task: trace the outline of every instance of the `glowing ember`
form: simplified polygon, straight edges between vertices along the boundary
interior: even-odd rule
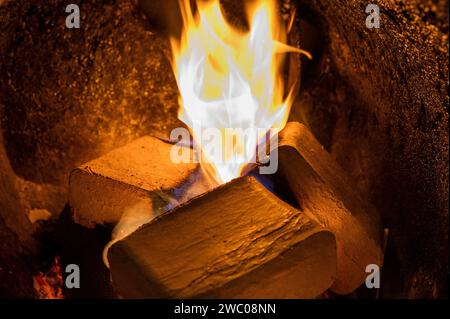
[[[202,167],[206,168],[218,183],[223,183],[239,176],[246,164],[255,160],[257,146],[265,138],[268,131],[272,134],[283,128],[286,123],[293,97],[291,92],[285,94],[282,72],[282,65],[286,52],[304,52],[286,45],[286,31],[273,1],[257,1],[247,8],[249,30],[245,32],[232,27],[224,18],[218,1],[197,1],[197,11],[194,15],[189,0],[180,0],[184,24],[181,39],[172,39],[173,59],[173,66],[180,93],[180,104],[179,117],[192,131],[194,140],[201,153]],[[217,134],[205,132],[213,127]],[[217,148],[217,137],[221,141]]]

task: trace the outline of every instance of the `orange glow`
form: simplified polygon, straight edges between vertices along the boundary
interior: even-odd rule
[[[285,126],[293,98],[291,92],[286,93],[283,81],[282,70],[283,60],[287,52],[304,52],[286,45],[286,33],[284,23],[280,21],[278,11],[274,1],[254,1],[247,8],[249,31],[243,31],[236,29],[225,20],[218,1],[197,1],[197,14],[193,14],[188,0],[180,0],[183,19],[183,30],[181,39],[171,39],[173,54],[173,67],[180,93],[180,104],[179,117],[190,129],[197,147],[201,150],[202,161],[211,165],[203,165],[219,184],[239,176],[247,163],[254,161],[257,146],[271,128],[280,130]],[[202,137],[204,130],[215,127],[220,134],[222,150],[218,152],[208,146]],[[249,133],[246,139],[238,130],[243,130]]]

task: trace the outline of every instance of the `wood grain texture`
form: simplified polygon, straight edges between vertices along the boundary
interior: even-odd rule
[[[243,177],[234,180],[180,207],[172,212],[164,214],[116,244],[109,251],[112,279],[122,296],[131,298],[190,297],[252,298],[313,298],[327,289],[334,280],[336,265],[336,252],[334,236],[300,212],[280,200],[252,177]]]
[[[352,292],[362,284],[367,275],[365,269],[368,264],[382,265],[383,261],[381,246],[381,234],[382,228],[378,212],[367,201],[360,198],[357,192],[353,189],[344,172],[305,126],[297,122],[289,122],[280,135],[279,153],[280,169],[305,214],[335,234],[337,242],[337,277],[332,287],[333,292],[344,294]]]
[[[171,207],[170,202],[179,200],[183,194],[182,184],[187,181],[191,175],[195,174],[198,169],[198,164],[173,164],[170,159],[170,152],[172,145],[155,138],[147,136],[108,153],[101,157],[91,161],[72,171],[70,177],[69,200],[73,213],[76,222],[88,227],[93,227],[97,224],[116,224],[124,212],[132,206],[145,202],[148,207],[149,213],[156,213],[164,210],[166,206]]]

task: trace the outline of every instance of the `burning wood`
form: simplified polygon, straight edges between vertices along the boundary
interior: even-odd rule
[[[288,118],[302,120],[332,153],[332,160],[304,127],[290,123],[283,133],[279,162],[287,183],[274,177],[274,189],[284,194],[292,190],[304,215],[335,235],[337,244],[337,275],[331,289],[342,294],[353,290],[363,281],[367,264],[382,264],[379,234],[381,227],[376,212],[366,203],[369,196],[383,214],[383,223],[392,229],[379,297],[446,297],[448,289],[448,0],[396,1],[336,1],[251,0],[83,1],[80,7],[62,1],[0,0],[0,57],[0,208],[0,297],[33,297],[33,278],[38,297],[55,299],[60,293],[60,270],[44,271],[38,264],[54,254],[82,266],[83,289],[65,291],[66,297],[81,296],[108,277],[97,276],[98,257],[109,235],[105,228],[87,229],[68,223],[66,210],[67,176],[76,163],[82,163],[144,134],[162,134],[179,125],[175,112],[180,106],[179,119],[190,128],[197,150],[213,161],[212,176],[221,183],[240,179],[263,135],[284,127]],[[89,163],[72,173],[70,199],[76,221],[90,227],[99,224],[140,224],[192,197],[191,188],[200,185],[197,165],[179,164],[176,171],[167,156],[168,145],[147,137],[144,148],[127,149]],[[221,163],[208,146],[210,138],[200,139],[200,132],[211,127],[233,142],[225,150],[234,163]],[[294,72],[287,61],[301,63],[297,53],[302,45],[314,55],[314,63],[303,63],[303,73]],[[77,7],[81,17],[81,28],[71,30],[63,7]],[[247,142],[226,129],[262,130]],[[366,197],[361,200],[333,158],[340,162]],[[304,85],[290,115],[290,109],[300,78]],[[169,22],[177,27],[168,26],[170,41],[157,26]],[[185,212],[200,205],[196,200],[179,209]],[[263,262],[249,273],[270,268]],[[98,290],[89,296],[113,296]],[[170,43],[174,75],[170,73]],[[148,7],[146,18],[138,7]],[[130,257],[130,262],[141,259],[141,254]],[[188,225],[185,232],[195,232],[195,228]],[[212,215],[226,221],[216,210]],[[169,214],[155,222],[162,223]],[[293,18],[296,10],[301,18]]]
[[[149,216],[170,208],[173,202],[178,203],[184,195],[181,184],[191,176],[196,175],[197,164],[173,164],[170,160],[170,153],[172,145],[152,137],[143,137],[125,146],[115,150],[99,158],[89,162],[74,170],[70,176],[69,198],[75,221],[87,227],[93,227],[97,224],[116,224],[127,209],[135,205],[145,206]],[[196,192],[188,198],[198,194],[202,190]],[[172,146],[176,149],[180,146]],[[198,182],[197,187],[202,185]]]
[[[335,240],[332,234],[297,210],[280,200],[252,177],[243,177],[234,180],[206,194],[199,197],[171,212],[165,214],[143,227],[125,239],[113,245],[109,252],[109,259],[113,282],[123,297],[142,298],[181,297],[260,298],[313,298],[325,291],[334,281],[336,262]]]
[[[290,122],[280,134],[279,156],[280,160],[280,168],[286,179],[294,195],[307,215],[324,227],[331,230],[336,235],[338,260],[337,267],[337,277],[331,289],[337,293],[344,294],[350,293],[360,286],[366,277],[366,265],[375,264],[381,267],[383,261],[382,244],[382,229],[379,215],[375,209],[366,201],[361,200],[355,191],[344,172],[305,126],[296,122]]]
[[[35,291],[37,299],[65,299],[62,292],[63,282],[63,278],[60,259],[57,255],[54,260],[54,261],[50,268],[45,274],[41,272],[37,275],[33,277],[33,287]]]
[[[241,175],[244,168],[254,157],[258,145],[265,136],[283,128],[287,121],[292,103],[295,97],[298,80],[298,70],[296,63],[290,63],[289,87],[285,88],[284,68],[286,64],[287,53],[305,54],[310,57],[309,53],[288,44],[287,29],[291,28],[280,17],[276,0],[245,2],[247,20],[250,30],[244,31],[232,25],[226,20],[219,1],[197,1],[195,11],[190,0],[180,0],[183,27],[180,38],[171,38],[174,72],[180,93],[180,104],[179,117],[191,130],[202,160],[211,164],[202,166],[218,183],[225,183]],[[201,138],[203,132],[215,128],[218,134],[207,134],[221,137],[223,144],[220,148],[210,147]],[[247,131],[252,138],[246,138],[241,134],[236,134],[236,130]]]
[[[206,293],[210,296],[227,296],[229,281],[234,281],[245,273],[222,278],[216,291],[207,291],[205,287],[192,290],[176,290],[176,280],[196,280],[197,273],[191,278],[178,268],[163,268],[164,264],[180,267],[185,261],[178,261],[179,256],[196,255],[192,250],[201,251],[206,256],[213,251],[224,256],[229,252],[222,245],[216,246],[217,238],[229,236],[236,241],[247,242],[250,229],[267,230],[272,220],[282,219],[287,206],[252,179],[238,178],[214,191],[200,197],[169,214],[163,216],[119,243],[113,245],[111,270],[115,284],[123,291],[124,296],[196,296]],[[370,264],[382,265],[381,236],[381,227],[378,215],[370,205],[364,204],[352,188],[343,171],[304,126],[298,123],[289,123],[280,134],[279,156],[280,168],[302,209],[302,214],[335,234],[337,243],[337,271],[332,290],[338,293],[345,294],[354,291],[364,280],[366,266]],[[89,163],[74,172],[71,177],[71,203],[76,221],[88,226],[106,222],[117,223],[123,213],[137,216],[143,212],[147,217],[142,219],[111,243],[121,239],[160,213],[210,189],[196,174],[196,165],[180,164],[180,169],[161,171],[164,167],[171,167],[169,147],[175,147],[153,138],[146,137]],[[168,282],[157,276],[144,290],[140,283],[153,267],[162,278],[170,272],[183,274]],[[253,257],[253,268],[263,267],[261,281],[272,266],[267,260]],[[140,166],[141,162],[129,163],[130,156],[151,162],[155,153],[159,162]],[[280,232],[279,255],[289,246],[294,244],[284,240]],[[298,292],[300,296],[314,297],[319,289],[313,283],[314,293]],[[169,187],[154,187],[163,185],[163,175],[173,179]],[[198,257],[197,267],[207,267],[207,260]],[[135,204],[149,196],[151,202],[141,206]],[[255,256],[260,246],[249,242],[248,247],[253,247]],[[181,186],[184,180],[190,180],[188,191]],[[150,294],[153,285],[166,287]],[[324,248],[317,242],[314,246],[318,253]],[[252,285],[270,286],[264,280]],[[245,228],[253,218],[255,228]],[[183,196],[175,196],[178,187]],[[218,273],[225,266],[218,264]],[[256,275],[260,273],[252,268],[251,273]],[[299,273],[299,280],[303,280],[304,273]],[[242,292],[243,296],[249,291],[246,287]],[[202,240],[203,245],[194,244]],[[299,235],[306,229],[300,228]],[[231,228],[231,223],[239,228]],[[171,204],[170,198],[176,202]],[[218,228],[213,232],[210,228]]]
[[[381,226],[376,212],[358,198],[340,168],[306,128],[298,123],[291,123],[284,129],[279,149],[281,168],[295,196],[304,212],[300,212],[281,201],[252,178],[242,177],[244,167],[257,158],[257,149],[264,149],[263,141],[285,126],[295,94],[295,82],[285,89],[283,71],[287,52],[304,53],[300,48],[287,46],[286,26],[280,21],[275,1],[257,1],[247,9],[249,30],[244,32],[229,25],[223,15],[218,1],[198,2],[194,11],[189,0],[180,1],[184,27],[179,39],[172,38],[173,67],[180,94],[179,118],[189,127],[204,170],[221,186],[160,217],[133,233],[136,228],[156,216],[209,189],[212,185],[201,186],[201,180],[195,176],[196,164],[175,164],[170,160],[171,145],[146,137],[85,165],[71,174],[70,198],[76,221],[90,227],[98,223],[131,224],[127,231],[118,226],[114,232],[123,232],[108,245],[111,271],[115,283],[124,297],[316,297],[331,285],[335,292],[345,294],[354,290],[364,281],[366,265],[382,263],[380,239]],[[186,191],[181,185],[189,179],[193,188]],[[234,133],[240,130],[249,132],[250,139]],[[201,137],[213,128],[218,134],[207,134],[206,142]],[[337,237],[337,261],[334,249],[334,239],[331,232]],[[218,137],[221,142],[212,147],[209,142]],[[337,272],[335,278],[334,267],[337,262]],[[181,188],[183,196],[176,196]]]

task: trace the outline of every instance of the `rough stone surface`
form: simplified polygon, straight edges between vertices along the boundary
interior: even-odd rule
[[[81,29],[68,29],[65,25],[65,1],[55,0],[41,2],[18,0],[3,5],[0,10],[1,31],[0,50],[2,58],[0,69],[0,94],[2,129],[6,150],[14,170],[18,175],[37,182],[57,183],[66,182],[70,169],[113,148],[150,132],[167,132],[177,124],[177,91],[168,58],[170,51],[167,39],[153,31],[145,17],[135,9],[134,1],[80,1]]]
[[[167,39],[156,32],[145,17],[135,9],[134,1],[79,1],[81,13],[81,29],[69,29],[65,27],[65,2],[60,0],[40,1],[17,0],[4,3],[0,7],[0,127],[1,134],[0,143],[0,215],[8,226],[24,240],[30,239],[34,227],[26,217],[31,209],[47,209],[54,217],[59,214],[67,200],[68,173],[77,166],[138,137],[149,133],[167,135],[171,128],[180,125],[176,118],[177,110],[177,90],[168,58],[170,53]]]
[[[34,210],[47,210],[55,216],[62,210],[67,200],[66,193],[67,191],[65,186],[40,183],[36,183],[17,176],[14,172],[11,166],[3,144],[3,139],[0,135],[0,219],[4,221],[4,226],[10,228],[21,242],[32,248],[36,244],[33,239],[32,234],[36,227],[40,223],[33,223],[33,220],[30,216]]]
[[[315,60],[302,66],[302,92],[291,118],[303,120],[354,180],[356,186],[363,196],[374,203],[382,215],[384,224],[390,231],[383,281],[382,296],[436,297],[448,294],[448,83],[448,1],[376,1],[381,11],[381,29],[367,29],[365,25],[367,2],[358,0],[346,1],[333,0],[329,1],[298,0],[305,27],[316,39],[309,39]]]

